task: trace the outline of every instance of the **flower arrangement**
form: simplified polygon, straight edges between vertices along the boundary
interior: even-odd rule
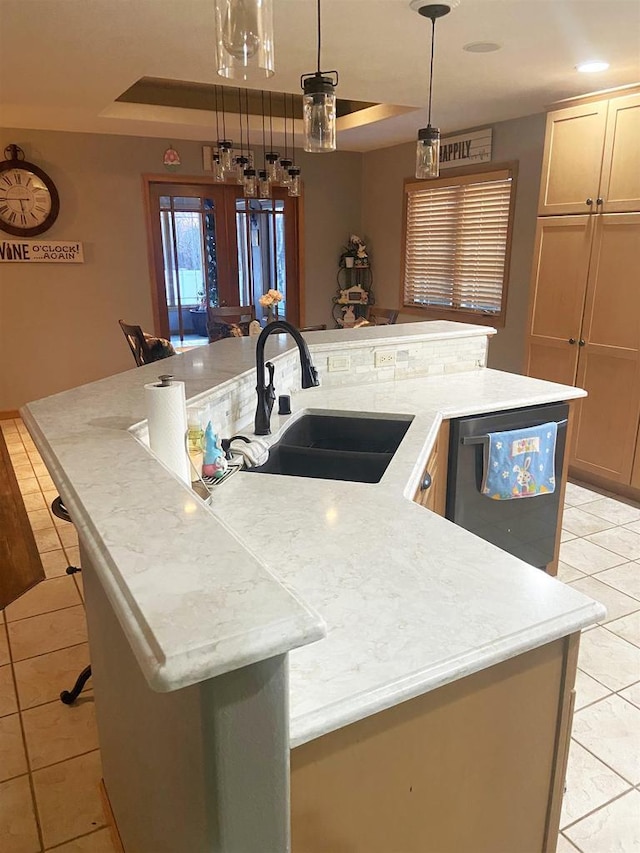
[[[259,303],[262,307],[267,308],[268,321],[271,322],[278,317],[278,305],[283,299],[283,295],[276,289],[269,289],[266,294],[263,294],[259,299]]]

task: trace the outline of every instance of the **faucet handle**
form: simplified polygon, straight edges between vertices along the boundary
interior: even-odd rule
[[[273,384],[275,369],[274,364],[268,361],[265,366],[266,366],[269,376],[269,381],[267,387],[273,388]]]

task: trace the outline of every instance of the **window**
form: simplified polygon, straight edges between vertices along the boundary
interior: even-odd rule
[[[443,318],[504,325],[512,222],[515,197],[515,163],[509,167],[424,181],[409,180],[405,182],[405,235],[402,300],[404,307]]]

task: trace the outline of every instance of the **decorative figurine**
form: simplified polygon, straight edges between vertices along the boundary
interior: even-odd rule
[[[228,463],[220,446],[218,438],[214,432],[211,421],[209,421],[206,428],[204,438],[204,448],[202,472],[203,477],[209,477],[215,479],[221,478],[226,472],[228,467]]]

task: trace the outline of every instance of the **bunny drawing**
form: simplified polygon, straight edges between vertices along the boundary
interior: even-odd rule
[[[535,493],[536,488],[534,478],[530,470],[531,464],[531,457],[527,457],[524,462],[524,467],[522,468],[518,465],[513,465],[513,470],[516,474],[516,485],[513,486],[512,494],[520,497]]]

